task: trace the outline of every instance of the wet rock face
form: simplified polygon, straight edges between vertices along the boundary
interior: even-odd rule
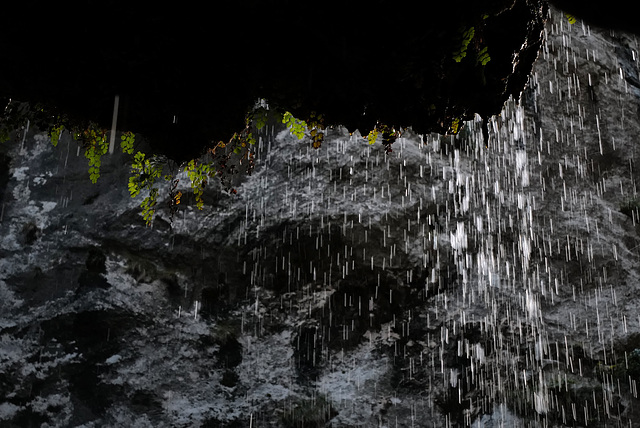
[[[640,327],[638,323],[638,218],[635,190],[635,142],[629,135],[638,135],[637,45],[632,37],[569,23],[554,9],[547,30],[548,37],[520,105],[507,102],[501,116],[490,121],[489,141],[483,139],[482,120],[469,121],[458,137],[405,133],[388,153],[341,128],[329,130],[323,146],[316,151],[281,128],[268,126],[259,137],[255,174],[238,180],[238,195],[228,195],[213,183],[207,188],[204,211],[195,210],[187,177],[179,176],[184,204],[172,221],[164,188],[153,227],[144,227],[137,201],[129,198],[124,154],[104,156],[100,180],[94,186],[88,179],[86,162],[66,133],[55,150],[39,130],[16,130],[11,141],[0,146],[2,210],[0,223],[0,426],[283,426],[567,426],[627,426],[637,419],[637,382],[640,371]]]

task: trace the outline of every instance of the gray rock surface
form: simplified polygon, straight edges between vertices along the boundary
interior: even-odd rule
[[[632,37],[569,23],[559,11],[552,10],[545,43],[522,101],[507,103],[501,116],[492,119],[489,143],[483,143],[481,121],[471,121],[458,137],[404,133],[390,153],[340,129],[330,130],[319,151],[275,125],[261,133],[254,174],[239,180],[235,196],[211,182],[203,211],[194,210],[186,175],[180,175],[183,206],[171,223],[167,200],[163,201],[152,227],[145,227],[136,199],[128,197],[128,155],[116,154],[104,158],[101,177],[95,186],[88,180],[86,160],[66,133],[56,149],[38,129],[16,130],[13,141],[0,146],[0,413],[0,426],[265,427],[633,426],[638,419],[637,381],[640,377],[639,252],[635,154],[639,132],[637,41]]]

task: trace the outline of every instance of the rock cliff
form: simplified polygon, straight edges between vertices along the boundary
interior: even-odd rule
[[[204,211],[195,210],[187,178],[179,175],[184,206],[172,219],[167,200],[161,201],[152,227],[144,226],[137,200],[129,198],[127,154],[105,156],[97,185],[88,181],[86,161],[69,135],[64,133],[56,149],[39,129],[16,129],[11,140],[0,147],[0,425],[10,427],[48,426],[213,427],[364,427],[631,426],[638,418],[637,381],[640,377],[639,251],[635,155],[639,130],[637,40],[632,36],[569,23],[562,13],[552,8],[544,43],[522,99],[506,103],[501,114],[490,121],[489,141],[482,138],[482,120],[471,120],[458,136],[418,135],[408,129],[389,152],[340,127],[329,131],[321,149],[314,149],[277,124],[268,125],[259,136],[254,174],[238,178],[235,195],[213,182],[206,188]]]

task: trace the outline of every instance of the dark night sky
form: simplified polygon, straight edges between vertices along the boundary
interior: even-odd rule
[[[269,94],[271,101],[279,97],[289,104],[307,105],[331,113],[350,128],[368,126],[360,116],[363,104],[377,104],[381,116],[415,125],[423,107],[421,98],[431,97],[431,91],[415,97],[413,86],[403,83],[405,69],[427,74],[425,81],[441,90],[436,68],[428,57],[438,55],[420,49],[451,51],[448,44],[458,25],[481,8],[501,7],[506,1],[480,2],[464,0],[431,4],[428,13],[413,11],[411,5],[401,7],[395,2],[325,2],[321,4],[289,1],[247,1],[207,7],[173,2],[148,8],[132,2],[87,0],[69,3],[30,1],[16,2],[3,10],[0,49],[7,60],[0,68],[0,96],[50,102],[71,113],[110,124],[115,93],[121,96],[119,127],[151,136],[160,142],[160,150],[175,158],[190,158],[214,136],[229,136],[243,128],[244,113],[258,95]],[[603,6],[569,0],[559,0],[554,3],[580,13],[597,24],[628,29],[637,25],[624,6]],[[452,104],[478,110],[478,101],[463,99],[474,87],[465,88],[450,82],[444,97],[459,98]],[[493,60],[486,72],[503,78],[496,66],[498,53],[492,41]],[[518,30],[518,26],[505,30],[509,35]],[[470,77],[463,75],[458,80],[466,84]]]

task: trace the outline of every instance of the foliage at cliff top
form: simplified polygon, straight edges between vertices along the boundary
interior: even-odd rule
[[[256,142],[256,133],[264,128],[269,120],[276,119],[287,127],[290,132],[300,140],[307,139],[314,149],[320,148],[326,131],[322,115],[314,112],[305,120],[297,118],[287,111],[270,110],[263,100],[246,114],[245,128],[234,134],[228,142],[220,141],[211,147],[201,156],[179,164],[165,156],[141,151],[136,141],[136,134],[130,131],[120,133],[120,148],[123,154],[129,157],[129,170],[128,189],[132,198],[143,196],[140,205],[142,218],[148,226],[152,224],[161,192],[166,192],[172,220],[179,207],[184,205],[182,192],[177,190],[179,181],[178,175],[184,172],[190,183],[195,207],[201,211],[204,207],[204,190],[212,179],[220,180],[229,194],[233,194],[237,191],[230,186],[232,176],[239,173],[250,174],[253,168],[254,147]],[[11,137],[12,131],[30,126],[47,130],[52,144],[55,148],[66,130],[79,145],[88,161],[88,178],[94,184],[98,182],[103,157],[109,149],[108,130],[92,122],[84,123],[70,121],[67,116],[53,114],[41,105],[31,108],[28,104],[11,101],[4,107],[4,114],[0,119],[0,141],[5,142]],[[380,139],[387,153],[391,151],[391,145],[402,132],[383,124],[379,124],[363,138],[371,145]]]
[[[416,132],[458,133],[462,122],[477,113],[484,117],[499,113],[505,99],[522,91],[540,47],[547,5],[541,0],[502,0],[485,4],[470,0],[453,11],[451,5],[430,4],[428,26],[423,15],[408,13],[401,5],[384,2],[360,3],[329,2],[321,7],[303,2],[295,8],[274,8],[253,1],[250,8],[235,4],[244,28],[259,29],[268,17],[269,26],[252,45],[226,37],[226,30],[198,17],[182,22],[175,13],[154,15],[154,20],[135,21],[149,10],[117,2],[107,12],[128,31],[105,34],[71,7],[48,8],[45,22],[52,22],[52,16],[76,17],[73,27],[63,26],[45,41],[54,52],[60,46],[77,53],[70,68],[66,57],[53,55],[45,80],[25,50],[0,42],[8,57],[19,58],[19,69],[8,64],[0,85],[0,134],[0,141],[27,123],[48,132],[54,147],[66,131],[76,139],[87,159],[89,178],[94,184],[99,180],[104,155],[109,151],[108,132],[114,94],[119,94],[120,104],[121,150],[130,160],[129,191],[134,198],[140,196],[143,220],[151,225],[159,200],[169,200],[172,215],[191,200],[197,209],[204,208],[204,191],[215,177],[233,194],[232,175],[252,172],[257,131],[275,117],[300,139],[307,139],[313,148],[321,147],[327,128],[342,125],[353,133],[357,128],[370,144],[380,143],[388,154],[396,138],[409,126]],[[217,79],[194,58],[176,53],[186,44],[213,54]],[[335,18],[335,11],[381,25],[378,31],[364,33],[349,20]],[[311,16],[323,31],[309,31],[298,16]],[[186,175],[193,197],[185,198],[177,188]],[[81,49],[74,50],[79,30],[86,38]],[[107,58],[102,67],[95,67],[95,58]],[[271,108],[253,104],[263,97]],[[173,24],[184,30],[166,33]],[[83,47],[88,43],[93,47],[89,53]],[[38,70],[38,79],[28,73]],[[143,135],[146,145],[137,144]],[[94,70],[88,80],[86,69]],[[128,13],[117,13],[120,6]]]

